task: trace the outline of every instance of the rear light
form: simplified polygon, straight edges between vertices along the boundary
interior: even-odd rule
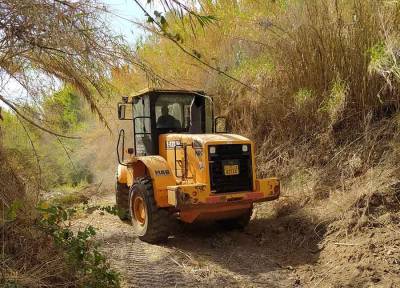
[[[279,184],[275,186],[274,189],[274,194],[279,194],[280,192],[280,188]]]

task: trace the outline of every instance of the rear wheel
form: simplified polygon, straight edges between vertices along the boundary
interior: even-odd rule
[[[130,200],[129,198],[130,209],[129,209],[133,225],[135,232],[141,240],[150,243],[157,243],[165,241],[173,230],[175,221],[167,210],[156,206],[151,179],[146,177],[147,178],[139,178],[132,186],[130,192]]]
[[[123,183],[119,183],[117,180],[116,187],[116,203],[117,213],[118,217],[122,220],[126,220],[129,219],[129,189],[127,185]]]
[[[227,219],[219,220],[218,223],[219,224],[225,228],[228,229],[244,229],[249,223],[252,215],[253,209],[253,207],[252,207],[245,212],[245,213],[240,216],[236,218]]]

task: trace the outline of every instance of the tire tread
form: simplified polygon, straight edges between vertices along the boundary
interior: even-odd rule
[[[147,231],[143,236],[139,236],[140,240],[150,243],[158,243],[166,241],[173,230],[175,221],[167,210],[162,208],[158,208],[155,201],[153,189],[152,182],[151,178],[147,177],[143,177],[138,179],[131,188],[130,195],[130,201],[133,195],[135,187],[139,184],[144,185],[145,189],[143,195],[145,199],[147,210],[148,208],[148,218]],[[132,208],[130,210],[132,221],[135,221],[132,215]]]
[[[117,180],[116,187],[116,207],[118,210],[117,214],[120,219],[123,220],[127,220],[130,218],[129,213],[129,189],[127,185],[122,183],[119,183]]]

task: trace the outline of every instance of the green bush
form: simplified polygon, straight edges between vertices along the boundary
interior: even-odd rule
[[[69,183],[70,183],[75,187],[82,183],[86,183],[88,184],[93,183],[93,179],[94,177],[92,173],[88,167],[81,165],[79,165],[70,171],[68,175]]]
[[[54,205],[50,205],[43,201],[37,208],[41,215],[40,226],[45,232],[51,236],[56,246],[64,251],[68,266],[76,272],[77,277],[80,281],[82,287],[101,288],[111,288],[120,286],[119,274],[111,269],[104,256],[99,250],[93,238],[96,234],[95,229],[91,226],[86,227],[84,230],[75,232],[71,230],[67,223],[76,212],[74,208],[65,209],[60,206]]]
[[[79,95],[74,90],[71,86],[65,86],[60,90],[49,97],[46,98],[43,104],[44,111],[47,119],[54,127],[60,129],[64,132],[74,131],[82,127],[83,120],[85,119],[84,115],[85,115],[81,99]]]
[[[38,186],[43,189],[48,190],[55,187],[63,185],[71,186],[75,187],[81,183],[93,183],[93,175],[89,169],[88,160],[79,158],[78,153],[81,150],[80,141],[56,137],[37,129],[11,112],[4,111],[2,114],[4,119],[1,124],[2,128],[2,140],[5,152],[12,163],[16,173],[20,175],[26,180],[27,185],[37,190]],[[67,86],[56,93],[45,98],[41,105],[40,109],[34,106],[27,105],[25,109],[35,115],[39,115],[43,121],[42,125],[54,131],[64,134],[77,134],[85,128],[87,121],[85,117],[86,113],[86,109],[81,100],[71,87]],[[39,123],[39,119],[34,120]]]

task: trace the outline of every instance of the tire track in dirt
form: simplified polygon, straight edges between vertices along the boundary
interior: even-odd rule
[[[155,249],[137,240],[131,243],[126,243],[126,245],[118,249],[117,253],[111,251],[107,252],[107,255],[111,256],[111,260],[118,269],[124,276],[124,280],[129,287],[196,287],[195,282],[185,277],[174,263],[170,260],[170,250],[162,248]]]
[[[397,226],[384,226],[352,235],[348,238],[339,240],[338,236],[328,230],[329,226],[323,223],[315,212],[316,207],[312,207],[312,211],[299,210],[294,213],[278,217],[274,214],[269,203],[256,204],[254,219],[244,231],[228,231],[220,226],[212,224],[182,225],[182,229],[172,237],[163,245],[151,245],[136,238],[130,223],[124,223],[114,216],[96,211],[75,221],[76,227],[90,225],[96,227],[98,232],[97,237],[101,247],[113,269],[121,273],[122,287],[283,287],[300,288],[323,287],[329,288],[338,287],[400,287],[397,267],[398,239],[394,233]],[[91,198],[92,205],[114,205],[114,193],[107,192],[105,196],[97,195]],[[388,221],[387,214],[383,214],[383,221]]]
[[[152,245],[141,241],[135,237],[130,223],[120,221],[116,216],[101,213],[97,211],[75,222],[78,227],[91,225],[97,228],[97,237],[100,243],[101,250],[105,253],[112,267],[122,275],[122,287],[264,287],[296,287],[296,275],[281,265],[278,261],[284,261],[286,256],[280,250],[276,251],[276,246],[280,243],[261,243],[257,236],[257,225],[251,224],[245,232],[233,231],[221,231],[221,227],[214,225],[190,225],[186,227],[164,245]],[[103,205],[113,205],[113,195],[97,200]]]
[[[182,270],[172,259],[173,250],[169,248],[145,243],[135,237],[130,225],[121,221],[116,217],[106,214],[102,215],[97,212],[95,212],[86,218],[78,221],[79,226],[92,225],[97,229],[97,238],[100,243],[100,247],[107,257],[112,267],[121,274],[124,287],[198,287],[198,282],[185,276]]]

